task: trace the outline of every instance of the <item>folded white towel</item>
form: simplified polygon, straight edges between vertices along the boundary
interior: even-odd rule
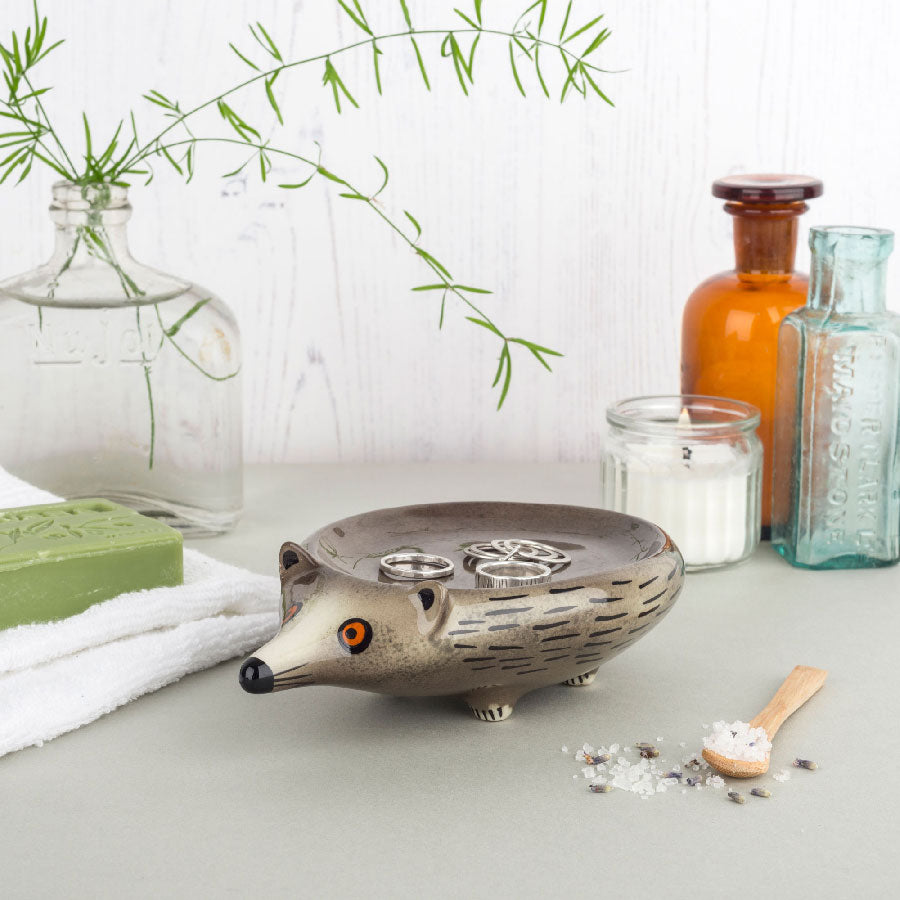
[[[245,653],[262,644],[276,632],[280,622],[278,578],[262,576],[216,561],[194,550],[184,550],[184,585],[123,594],[67,619],[0,630],[0,756],[31,745],[37,745],[90,722],[141,695],[156,690],[188,674]],[[58,502],[58,498],[23,482],[0,469],[0,508]]]

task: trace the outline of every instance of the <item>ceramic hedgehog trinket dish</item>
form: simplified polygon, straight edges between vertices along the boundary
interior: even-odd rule
[[[669,612],[683,586],[684,564],[678,549],[661,529],[649,522],[611,511],[560,505],[469,502],[414,506],[368,512],[325,526],[302,544],[285,543],[279,552],[284,619],[280,632],[241,665],[239,680],[244,690],[256,694],[324,684],[399,696],[460,696],[482,721],[501,721],[509,717],[518,698],[535,689],[558,683],[579,686],[592,682],[599,666],[643,637]],[[475,564],[465,548],[510,536],[555,547],[571,561],[554,572],[549,582],[500,588],[476,586]],[[379,566],[383,557],[404,552],[438,554],[454,564],[448,577],[398,581],[386,576]]]

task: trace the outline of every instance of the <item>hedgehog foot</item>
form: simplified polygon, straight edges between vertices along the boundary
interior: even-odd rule
[[[594,681],[598,671],[598,669],[596,668],[583,674],[567,680],[561,684],[572,686],[582,686],[589,685]]]
[[[510,717],[513,711],[513,707],[508,704],[499,704],[483,709],[470,706],[471,710],[478,719],[491,722],[502,721]]]
[[[495,689],[473,691],[462,698],[467,704],[477,718],[482,721],[493,722],[504,721],[512,715],[513,709],[518,696],[511,696],[500,691]]]

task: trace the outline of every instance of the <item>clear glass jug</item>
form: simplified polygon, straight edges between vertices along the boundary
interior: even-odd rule
[[[56,227],[55,249],[49,261],[37,269],[0,283],[0,374],[5,388],[0,394],[0,467],[64,498],[103,496],[162,519],[189,534],[216,534],[232,527],[242,507],[242,444],[239,330],[229,309],[207,290],[136,262],[129,253],[125,225],[131,213],[125,187],[110,185],[80,186],[63,182],[54,185],[51,217]]]

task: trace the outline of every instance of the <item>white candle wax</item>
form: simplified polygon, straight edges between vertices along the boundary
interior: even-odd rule
[[[745,555],[749,539],[748,526],[756,517],[750,515],[749,504],[755,502],[753,471],[746,458],[725,443],[691,443],[687,450],[673,443],[628,444],[625,462],[624,490],[619,508],[623,511],[655,523],[668,533],[679,548],[688,566],[698,567],[715,565],[740,559]]]

